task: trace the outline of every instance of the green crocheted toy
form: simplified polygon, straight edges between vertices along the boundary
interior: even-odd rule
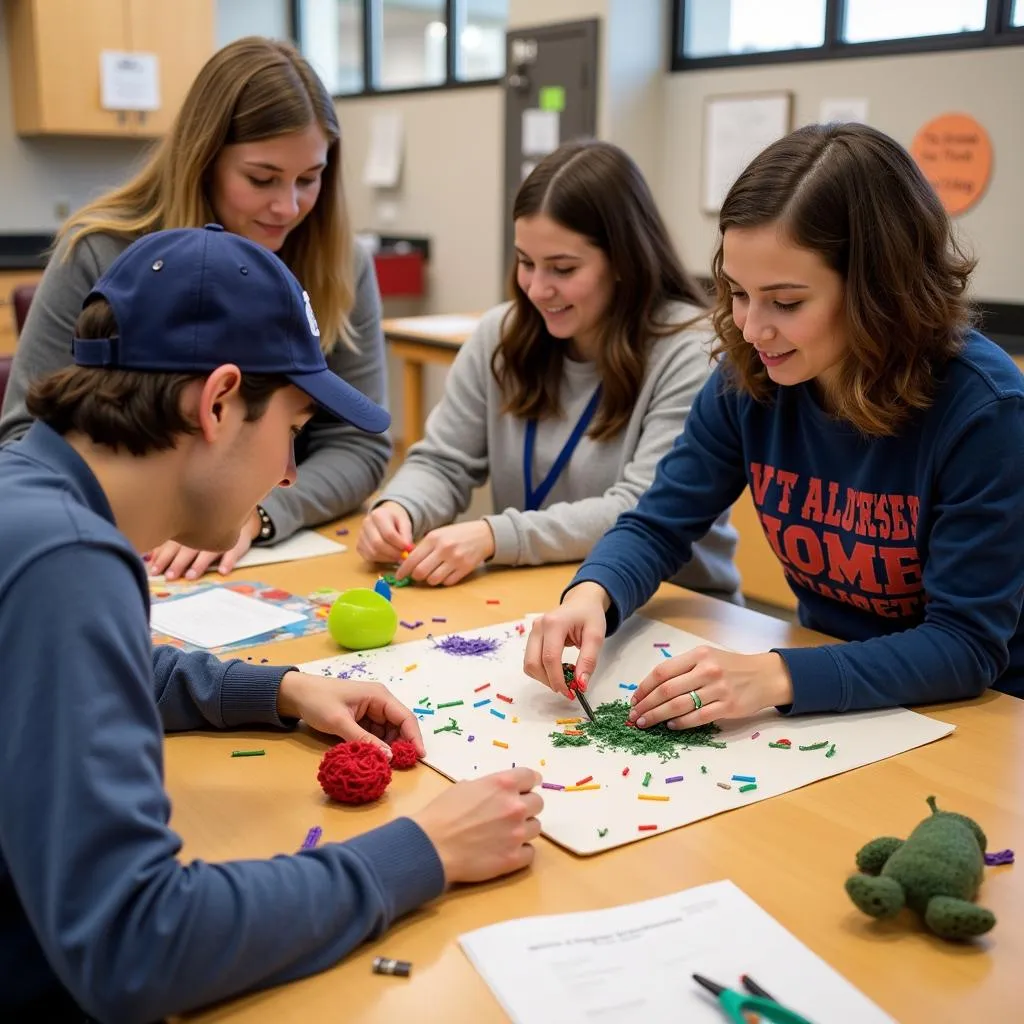
[[[952,940],[966,939],[986,933],[994,926],[996,919],[991,911],[974,903],[982,879],[987,841],[984,832],[973,820],[963,815],[937,810],[935,796],[927,799],[933,813],[918,825],[905,841],[890,836],[873,839],[858,852],[856,860],[860,873],[846,880],[846,890],[857,907],[866,914],[878,918],[893,917],[906,905],[920,915],[929,929],[939,937]]]

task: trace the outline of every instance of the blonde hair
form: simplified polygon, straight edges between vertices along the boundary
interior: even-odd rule
[[[355,299],[353,238],[344,197],[340,152],[340,129],[331,97],[309,64],[289,44],[254,36],[233,41],[211,57],[196,77],[167,136],[157,144],[142,169],[131,180],[82,207],[62,226],[57,239],[68,237],[68,254],[81,239],[92,233],[108,233],[134,239],[157,230],[201,226],[217,219],[206,191],[215,160],[225,146],[276,137],[318,125],[328,139],[328,153],[319,198],[307,217],[289,234],[278,254],[307,290],[321,330],[321,345],[328,352],[340,338],[351,344],[350,315]]]

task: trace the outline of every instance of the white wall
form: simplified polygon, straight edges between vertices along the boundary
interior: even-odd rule
[[[716,220],[699,209],[703,102],[708,95],[786,89],[794,92],[794,126],[816,121],[822,98],[866,97],[869,103],[869,122],[908,146],[918,128],[938,114],[957,111],[973,115],[988,131],[994,147],[994,171],[988,192],[972,210],[956,220],[958,228],[980,259],[974,278],[974,295],[992,301],[1024,302],[1024,203],[1020,200],[1024,171],[1024,117],[1020,107],[1024,92],[1024,46],[1010,46],[992,49],[892,57],[864,58],[678,73],[665,77],[663,136],[666,148],[655,194],[687,263],[696,272],[706,274],[716,237]]]

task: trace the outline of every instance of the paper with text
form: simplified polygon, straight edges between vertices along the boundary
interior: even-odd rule
[[[731,881],[720,881],[644,902],[575,914],[517,919],[483,928],[459,937],[460,945],[515,1024],[540,1024],[556,1019],[561,1024],[721,1024],[725,1017],[718,1001],[691,979],[695,972],[738,991],[742,974],[749,974],[780,1003],[816,1024],[894,1024],[892,1019],[793,936]]]

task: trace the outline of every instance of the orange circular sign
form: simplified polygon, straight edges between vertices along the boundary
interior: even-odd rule
[[[993,160],[993,150],[988,134],[979,122],[966,114],[944,114],[923,125],[914,137],[910,150],[912,155],[935,190],[948,213],[952,215],[963,213],[976,203],[984,193],[990,179]]]

